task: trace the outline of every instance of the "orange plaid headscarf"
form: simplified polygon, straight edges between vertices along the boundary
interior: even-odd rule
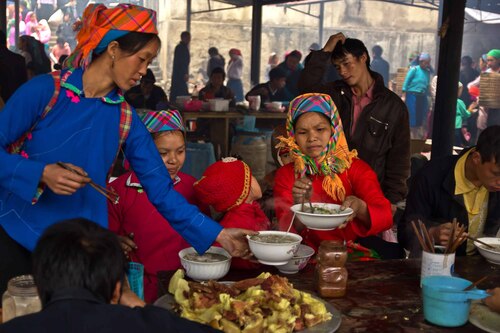
[[[113,30],[118,31],[138,32],[158,34],[156,26],[156,11],[139,6],[128,4],[120,4],[113,8],[108,8],[101,4],[92,4],[87,6],[84,12],[81,24],[81,28],[76,37],[78,44],[77,46],[66,62],[70,67],[76,68],[81,67],[86,68],[90,63],[92,59],[92,54],[95,49],[103,39],[107,33]]]

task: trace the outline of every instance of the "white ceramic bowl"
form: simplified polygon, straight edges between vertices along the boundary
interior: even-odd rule
[[[298,250],[294,256],[286,264],[281,266],[277,266],[277,268],[281,273],[288,274],[294,274],[305,267],[312,256],[314,255],[315,251],[314,249],[308,246],[303,244],[299,244]]]
[[[283,107],[283,103],[279,101],[275,101],[271,102],[268,102],[264,103],[265,109],[270,112],[282,112],[286,109]]]
[[[222,248],[213,246],[208,249],[206,253],[213,253],[220,254],[228,258],[226,260],[214,262],[201,262],[189,260],[184,258],[186,254],[193,253],[197,253],[193,247],[187,248],[179,251],[179,255],[181,263],[186,272],[186,275],[195,280],[199,281],[216,280],[221,278],[227,274],[229,270],[231,262],[231,257],[229,253]]]
[[[499,248],[498,250],[494,250],[487,247],[477,242],[474,242],[474,244],[478,249],[478,250],[483,257],[488,261],[494,264],[499,265],[500,265],[500,238],[496,237],[482,237],[484,238],[479,238],[477,239],[483,242],[494,246],[498,246]]]
[[[274,266],[286,264],[294,255],[298,249],[298,247],[302,240],[301,236],[293,233],[289,233],[282,231],[259,231],[259,235],[264,236],[272,235],[276,237],[290,237],[295,240],[291,242],[281,243],[271,243],[252,239],[252,236],[247,236],[250,249],[259,262],[268,265],[274,265]]]
[[[317,230],[332,230],[344,223],[347,219],[353,212],[352,208],[347,208],[341,212],[334,214],[324,214],[304,212],[301,211],[302,207],[302,204],[296,204],[291,207],[292,212],[294,212],[301,222],[310,229]],[[331,203],[312,203],[312,205],[315,209],[317,207],[331,210],[340,208],[340,205]],[[309,204],[305,204],[305,208],[309,208]]]

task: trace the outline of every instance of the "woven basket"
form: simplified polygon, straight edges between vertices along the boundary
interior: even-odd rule
[[[397,71],[395,81],[396,81],[395,86],[394,88],[393,86],[393,90],[398,96],[402,96],[402,87],[404,83],[408,69],[407,67],[402,67],[404,68],[398,68]]]
[[[491,108],[500,108],[500,73],[482,73],[480,80],[480,98],[479,96],[480,105]]]

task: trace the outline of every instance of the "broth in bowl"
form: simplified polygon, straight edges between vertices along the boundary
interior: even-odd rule
[[[295,234],[282,231],[259,231],[259,235],[247,235],[248,243],[251,251],[258,261],[264,264],[277,266],[286,264],[293,256],[297,250],[299,245],[302,240],[302,236]]]
[[[212,262],[217,262],[224,261],[230,259],[226,256],[221,254],[208,252],[200,256],[198,253],[189,253],[185,255],[184,254],[184,259],[191,261],[198,262],[203,262],[207,263]]]
[[[275,244],[282,243],[292,243],[297,242],[297,238],[289,235],[275,234],[260,234],[256,235],[250,236],[250,239],[254,241],[266,243],[271,243]]]

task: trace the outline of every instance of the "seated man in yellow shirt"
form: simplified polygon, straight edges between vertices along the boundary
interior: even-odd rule
[[[421,255],[421,249],[410,222],[420,220],[425,223],[435,244],[446,246],[450,237],[452,225],[451,221],[456,218],[459,223],[467,227],[466,231],[470,236],[477,237],[487,236],[498,237],[500,232],[500,126],[490,126],[482,132],[475,147],[465,151],[460,155],[433,159],[424,166],[414,178],[406,202],[406,208],[403,219],[398,226],[398,241],[410,252],[410,256],[415,257]],[[473,242],[467,240],[457,250],[458,255],[470,255],[476,252]]]

